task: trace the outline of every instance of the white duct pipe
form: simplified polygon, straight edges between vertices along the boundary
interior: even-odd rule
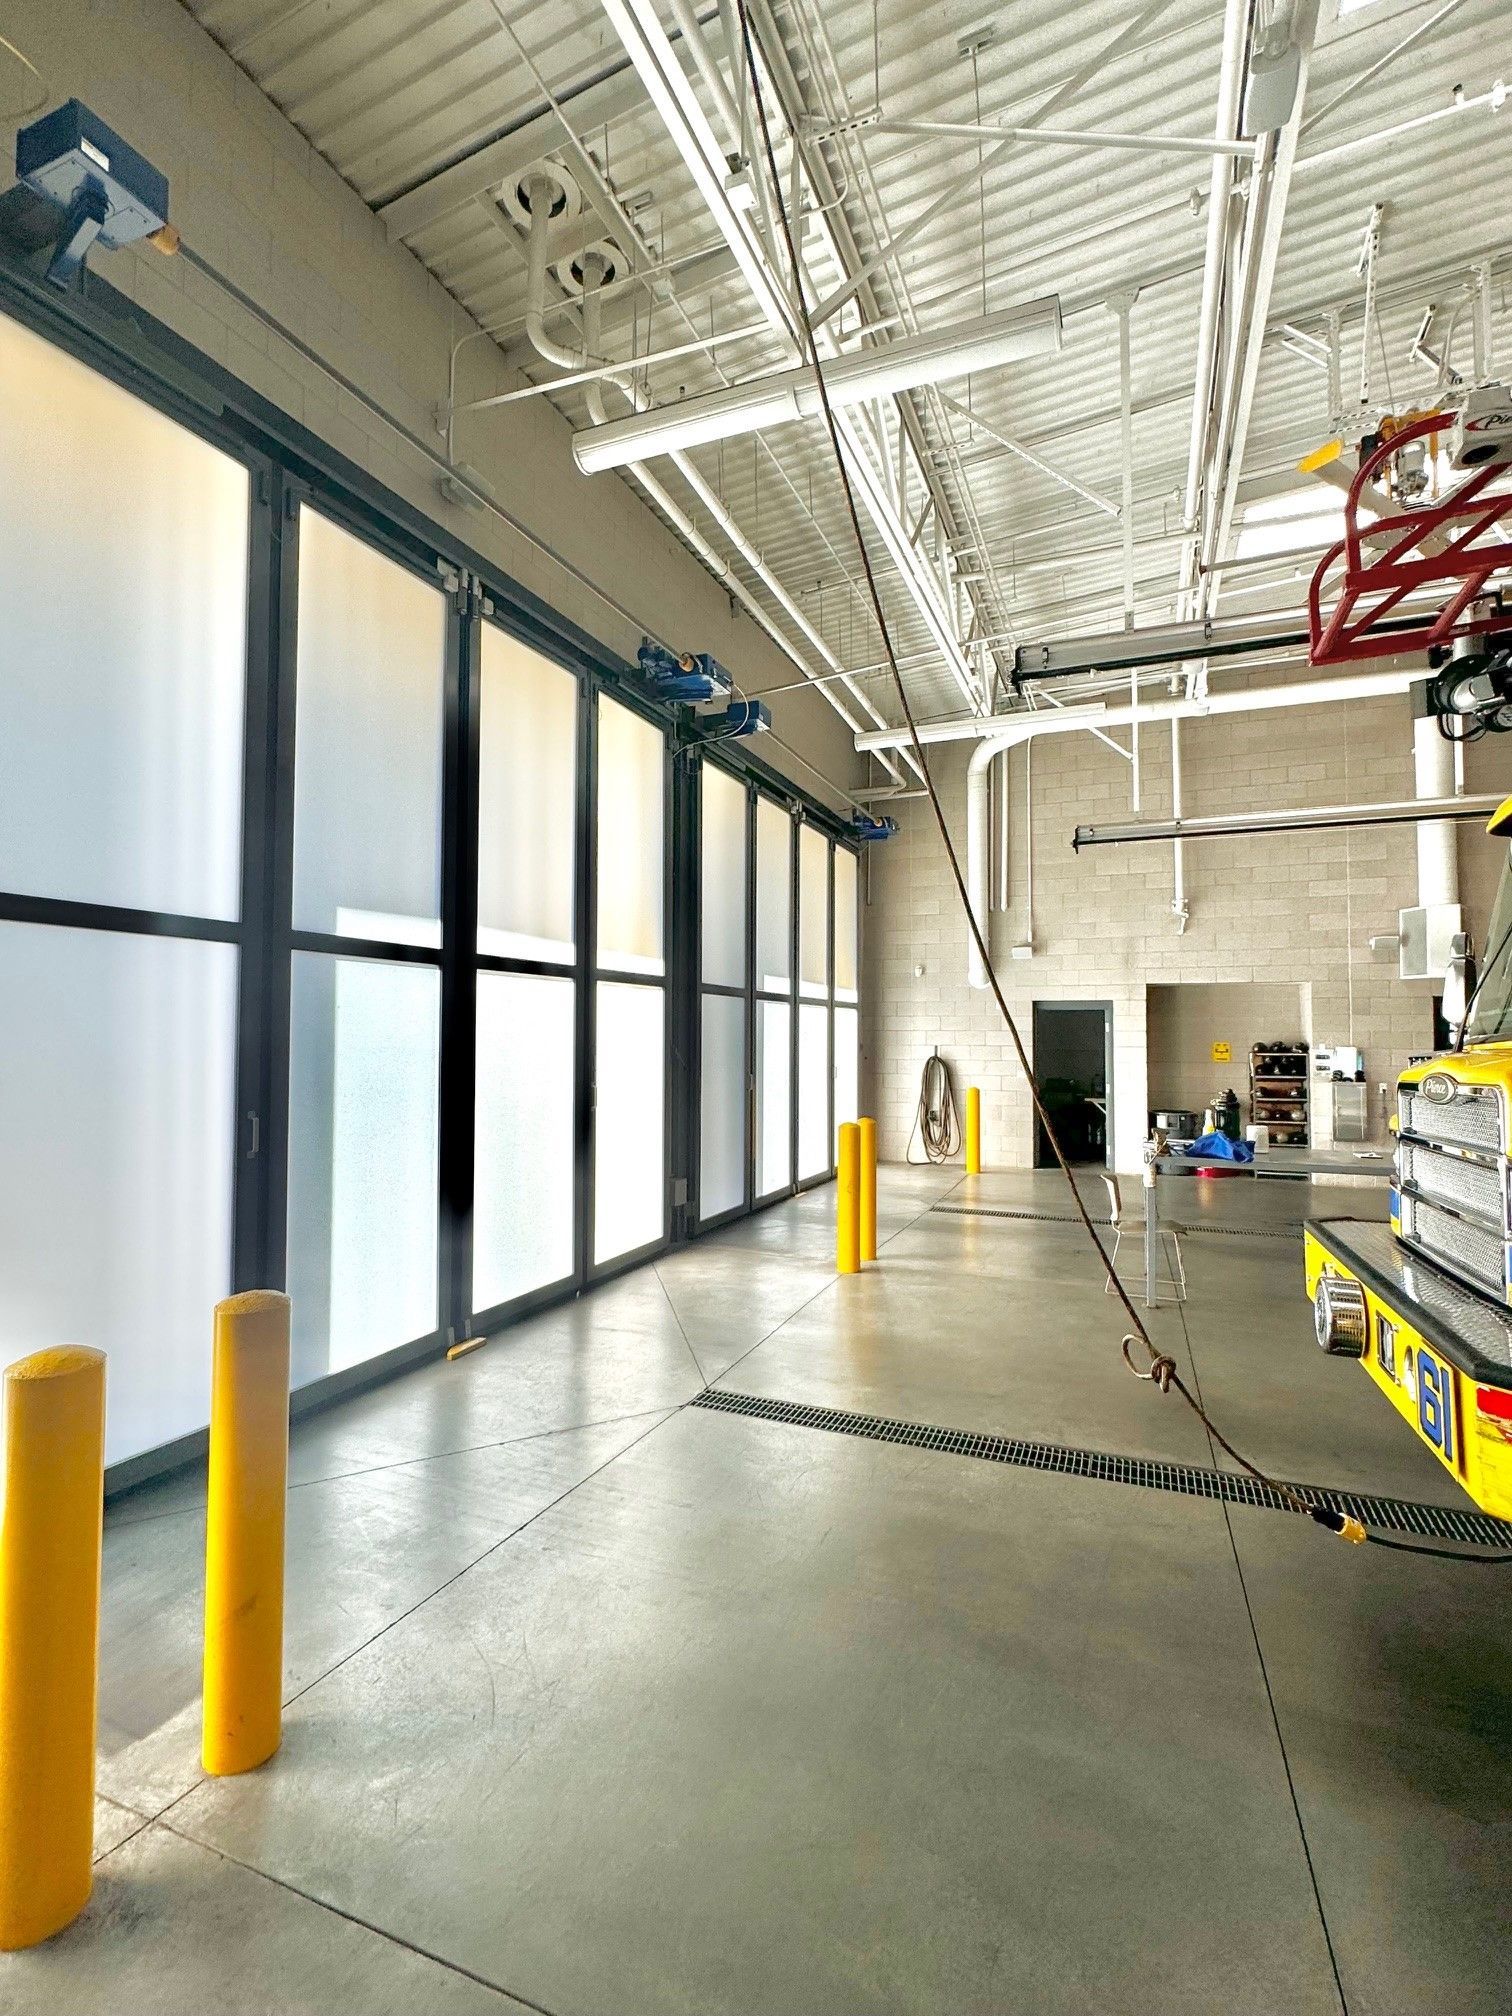
[[[990,720],[975,723],[978,739],[967,767],[966,795],[967,889],[972,911],[979,919],[987,918],[990,866],[987,845],[987,781],[990,764],[1004,750],[1049,734],[1062,734],[1093,727],[1100,729],[1129,725],[1133,709],[1091,707],[1036,714],[1005,727]],[[1426,670],[1362,675],[1147,703],[1138,709],[1141,719],[1185,720],[1408,693],[1413,683],[1429,676]],[[988,977],[973,936],[968,933],[968,985],[985,989]],[[927,724],[921,727],[921,739],[962,739],[958,736],[929,737]]]
[[[569,371],[597,367],[607,361],[592,355],[586,340],[576,347],[559,342],[547,333],[544,313],[551,198],[555,187],[547,177],[533,176],[526,187],[532,213],[527,243],[527,297],[525,328],[529,342],[544,360]]]
[[[1011,862],[1009,813],[1010,801],[1009,751],[1003,750],[997,766],[997,815],[998,821],[997,844],[998,910],[1004,912],[1009,909],[1011,897]]]
[[[1173,882],[1171,907],[1178,934],[1184,933],[1190,914],[1185,888],[1183,841],[1179,837],[1174,840],[1172,848]],[[1173,719],[1170,724],[1172,817],[1177,820],[1183,816],[1183,790],[1180,721]]]
[[[1417,901],[1420,906],[1447,905],[1459,902],[1455,824],[1447,820],[1420,820],[1415,827],[1418,880]],[[1454,746],[1440,734],[1435,717],[1424,715],[1413,720],[1414,793],[1418,799],[1442,799],[1455,794]]]
[[[971,910],[984,939],[990,940],[990,781],[992,761],[999,751],[989,746],[986,751],[986,761],[969,773],[966,812],[966,837],[968,861],[968,892]],[[972,973],[971,984],[975,987],[986,987],[986,971],[973,933],[967,932]]]

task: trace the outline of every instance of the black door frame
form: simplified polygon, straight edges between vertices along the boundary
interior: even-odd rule
[[[293,1409],[306,1412],[471,1335],[583,1290],[696,1233],[700,994],[697,917],[699,760],[674,754],[683,737],[679,715],[649,699],[603,644],[86,269],[76,290],[60,292],[44,283],[38,265],[0,245],[0,310],[248,468],[250,496],[240,918],[228,921],[139,913],[113,906],[0,893],[0,918],[221,940],[239,948],[230,1288],[276,1285],[287,1280],[289,987],[296,948],[439,965],[438,1330],[298,1389]],[[477,973],[498,965],[530,971],[530,963],[479,958],[476,949],[479,776],[479,653],[482,621],[489,620],[578,678],[576,964],[539,970],[575,978],[574,1273],[487,1312],[470,1308]],[[297,933],[292,922],[299,510],[304,503],[448,594],[443,716],[441,951]],[[665,867],[666,973],[658,983],[664,990],[666,1041],[666,1204],[661,1238],[599,1267],[592,1266],[593,885],[598,695],[603,693],[642,716],[668,737]],[[793,1166],[773,1202],[797,1189],[798,951],[797,814],[830,838],[829,1096],[833,1123],[833,850],[850,841],[844,820],[768,764],[756,747],[736,743],[717,757],[747,788],[746,1197],[730,1218],[754,1208],[755,800],[762,790],[792,813],[790,1083]],[[113,1491],[192,1457],[205,1444],[203,1431],[115,1467],[107,1480]]]
[[[1063,1000],[1035,1000],[1032,1004],[1032,1025],[1033,1047],[1031,1054],[1037,1081],[1039,1077],[1039,1025],[1041,1013],[1052,1014],[1073,1011],[1100,1011],[1103,1017],[1105,1102],[1104,1123],[1104,1167],[1114,1169],[1114,1135],[1113,1056],[1114,1002],[1108,999],[1067,999]],[[1040,1158],[1041,1123],[1035,1114],[1034,1168],[1054,1166],[1053,1160],[1043,1163]]]

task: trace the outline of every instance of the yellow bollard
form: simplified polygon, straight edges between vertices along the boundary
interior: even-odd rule
[[[859,1204],[859,1257],[862,1263],[877,1259],[876,1232],[877,1133],[875,1119],[864,1117],[859,1120],[860,1185]]]
[[[215,1309],[206,1544],[202,1762],[210,1775],[231,1775],[253,1769],[272,1755],[280,1743],[283,1666],[284,1549],[290,1362],[290,1304],[286,1295],[255,1290],[221,1301]]]
[[[10,1366],[4,1377],[5,1490],[0,1539],[0,1951],[33,1946],[69,1925],[89,1899],[92,1883],[98,1650],[103,1489],[105,1354],[85,1347],[61,1347],[36,1353]]]
[[[965,1174],[978,1176],[981,1172],[980,1113],[980,1090],[973,1086],[966,1090],[964,1150],[965,1154]]]
[[[842,1274],[855,1274],[860,1270],[859,1216],[860,1164],[860,1130],[855,1122],[847,1122],[840,1125],[837,1174],[837,1271]]]

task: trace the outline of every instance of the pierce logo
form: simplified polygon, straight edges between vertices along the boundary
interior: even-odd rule
[[[1457,1081],[1445,1072],[1433,1072],[1424,1077],[1419,1088],[1423,1097],[1436,1104],[1449,1104],[1456,1097]]]

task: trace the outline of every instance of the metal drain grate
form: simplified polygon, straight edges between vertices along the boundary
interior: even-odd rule
[[[1278,1493],[1244,1475],[1199,1466],[1122,1456],[1013,1437],[941,1427],[708,1388],[691,1405],[730,1414],[1033,1469],[1280,1511],[1291,1509]],[[1375,1529],[1500,1549],[1512,1547],[1512,1524],[1481,1513],[1298,1484],[1290,1486],[1310,1503],[1349,1514]]]
[[[1302,1234],[1303,1221],[1289,1221],[1281,1228],[1230,1227],[1161,1218],[1163,1229],[1174,1230],[1186,1236],[1199,1235],[1268,1239],[1295,1239]],[[1073,1214],[993,1207],[940,1204],[931,1207],[932,1213],[1078,1225],[1082,1222]],[[1113,1229],[1110,1219],[1094,1217],[1093,1224],[1100,1229]],[[1125,1230],[1142,1229],[1142,1219],[1126,1220]]]

